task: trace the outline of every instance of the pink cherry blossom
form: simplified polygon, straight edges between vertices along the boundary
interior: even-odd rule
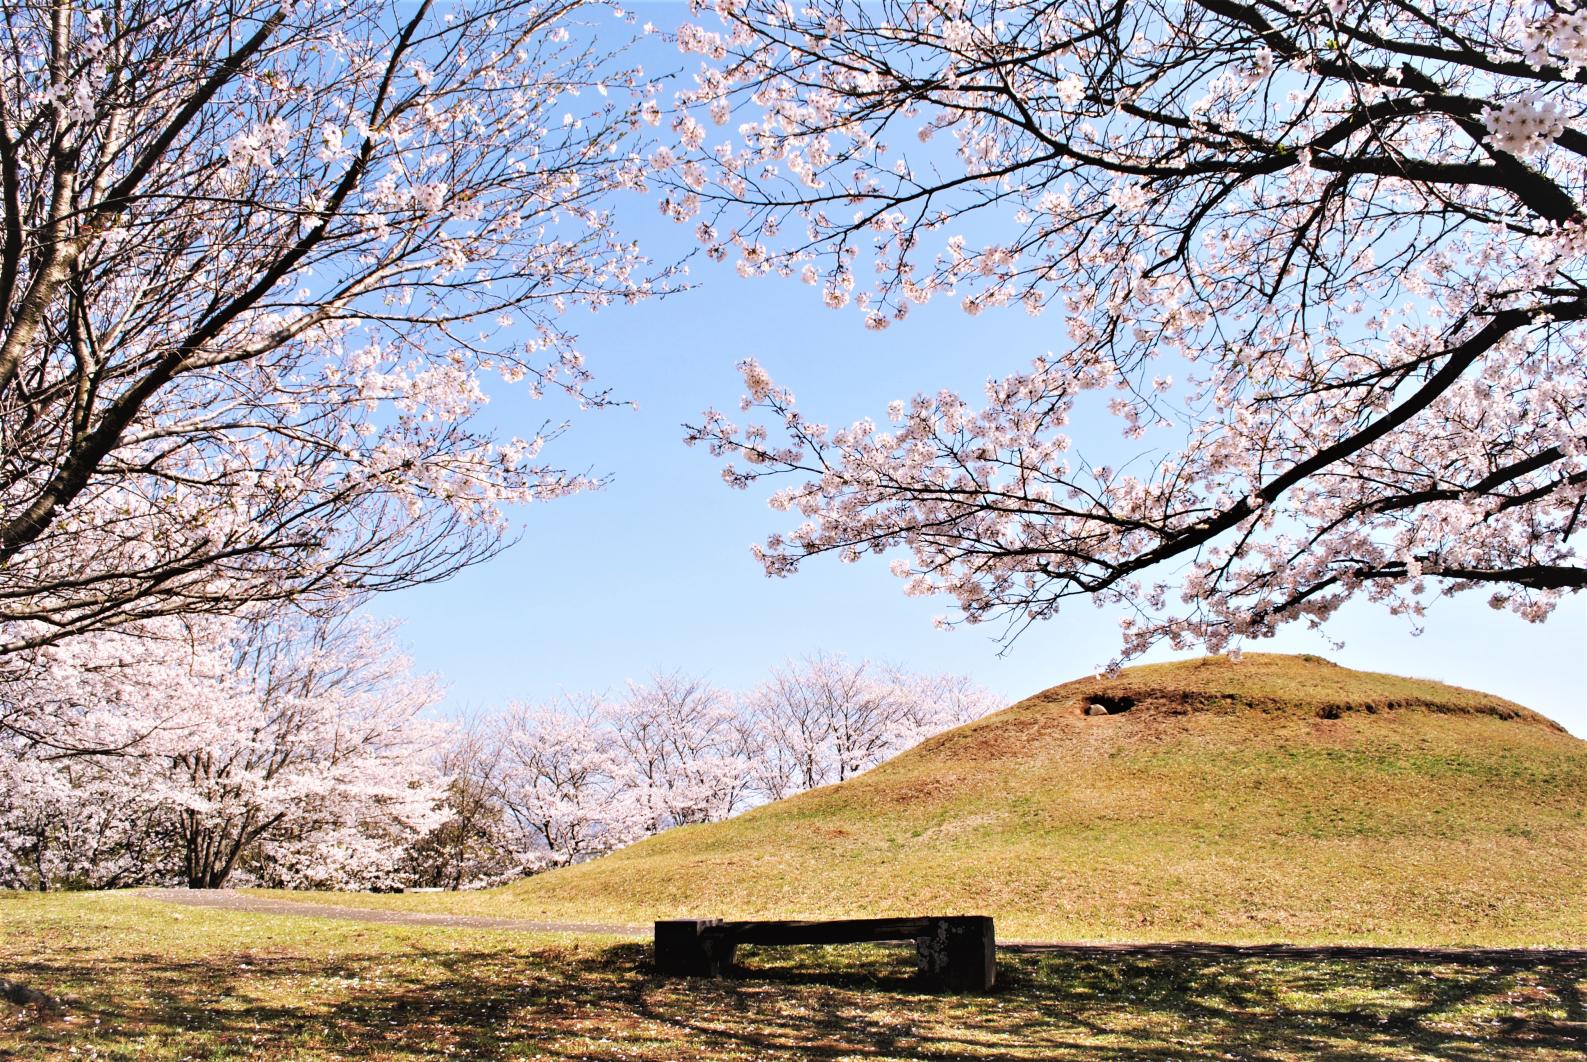
[[[994,329],[1005,308],[1056,315],[1054,349],[991,372],[980,395],[927,391],[893,404],[885,433],[868,420],[828,427],[775,384],[776,368],[746,361],[743,420],[708,409],[687,436],[723,458],[725,482],[740,488],[777,476],[770,503],[790,521],[754,550],[769,575],[788,575],[813,555],[890,554],[907,592],[949,595],[962,623],[999,622],[1007,638],[1077,598],[1124,608],[1122,656],[1162,643],[1220,649],[1296,622],[1324,625],[1349,598],[1364,597],[1419,624],[1431,598],[1474,590],[1532,621],[1587,584],[1579,546],[1587,501],[1587,209],[1587,91],[1580,85],[1587,13],[1518,3],[1375,6],[1156,0],[1113,6],[1027,0],[814,0],[794,9],[773,0],[697,3],[703,25],[683,35],[705,59],[678,112],[730,109],[741,147],[675,151],[709,175],[690,192],[736,256],[753,245],[759,273],[799,273],[832,309],[859,308],[867,327],[943,298]],[[1096,410],[1111,414],[1118,437],[1080,436],[1073,423]]]

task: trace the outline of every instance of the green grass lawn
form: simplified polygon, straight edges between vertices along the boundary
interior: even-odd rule
[[[1003,956],[998,991],[981,998],[924,993],[911,981],[912,957],[900,948],[766,949],[743,956],[753,973],[730,981],[659,980],[648,971],[645,945],[610,940],[333,922],[175,907],[124,893],[38,896],[0,893],[0,974],[69,999],[68,1013],[52,1019],[0,1003],[0,1059],[283,1059],[551,1058],[556,1059],[1283,1059],[1580,1059],[1587,1034],[1587,962],[1555,957],[1519,963],[1382,960],[1309,961],[1248,958]]]

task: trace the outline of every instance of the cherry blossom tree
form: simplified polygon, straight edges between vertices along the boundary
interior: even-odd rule
[[[548,705],[515,705],[493,724],[491,742],[495,749],[473,784],[494,792],[506,818],[516,825],[520,867],[530,871],[582,861],[677,825],[717,821],[747,807],[751,800],[752,756],[748,725],[731,696],[698,678],[674,673],[654,675],[645,683],[629,682],[619,696],[587,695]]]
[[[819,655],[778,668],[749,698],[753,731],[760,739],[753,762],[757,786],[767,799],[781,799],[797,792],[842,781],[872,767],[937,732],[968,722],[998,707],[991,695],[962,676],[917,676],[868,661],[851,662],[840,656]]]
[[[196,705],[206,705],[231,695],[233,655],[230,639],[236,624],[209,618],[168,617],[7,655],[0,664],[0,734],[52,761],[125,754],[140,749],[151,737],[181,724]]]
[[[0,739],[0,888],[49,890],[63,888],[107,889],[147,883],[175,884],[161,834],[157,803],[142,788],[128,785],[126,775],[90,758],[58,759],[24,755],[16,746],[15,734]]]
[[[146,774],[142,753],[153,751],[158,741],[221,698],[231,703],[230,662],[221,623],[205,620],[192,627],[171,618],[7,656],[0,668],[0,887],[108,887],[174,879],[156,783]]]
[[[640,183],[645,163],[629,145],[639,84],[578,22],[582,10],[611,12],[586,0],[459,0],[455,3],[136,0],[96,6],[52,0],[11,10],[0,29],[0,619],[0,653],[151,616],[234,611],[250,602],[332,597],[438,579],[491,555],[503,542],[505,506],[587,489],[591,478],[557,468],[542,451],[566,423],[559,412],[520,438],[495,436],[477,422],[494,378],[585,407],[608,403],[558,319],[563,309],[641,297],[656,289],[634,247],[613,228],[608,193]]]
[[[646,683],[630,682],[620,699],[602,703],[600,711],[621,755],[618,782],[646,808],[647,834],[676,825],[717,821],[747,807],[751,794],[749,730],[729,695],[694,677],[673,673],[653,675]]]
[[[522,873],[565,865],[604,853],[644,836],[647,808],[623,782],[623,764],[611,736],[593,704],[570,702],[559,705],[515,705],[498,720],[494,732],[500,758],[495,777],[495,794],[517,831]]]
[[[282,887],[390,888],[399,885],[404,846],[440,822],[443,792],[433,764],[443,738],[440,727],[419,717],[441,694],[435,681],[411,674],[409,659],[394,650],[394,627],[344,616],[327,620],[311,617],[282,617],[247,628],[233,641],[241,704],[228,711],[223,701],[212,704],[205,718],[183,727],[161,764],[175,811],[173,825],[189,887],[219,888],[239,865],[250,865],[252,879]]]
[[[455,890],[501,885],[519,876],[528,860],[496,794],[503,757],[488,724],[475,720],[456,728],[441,751],[437,767],[446,784],[441,821],[422,837],[409,844],[404,855],[404,871],[407,881],[416,887]]]
[[[665,209],[743,273],[796,275],[880,329],[930,300],[955,299],[971,315],[1009,307],[1062,318],[1062,345],[968,396],[944,391],[893,403],[885,416],[835,428],[803,413],[758,363],[744,361],[746,423],[710,410],[689,435],[727,458],[731,485],[790,475],[771,503],[800,520],[759,550],[768,574],[785,575],[811,555],[889,553],[910,594],[951,594],[962,622],[1004,621],[1008,638],[1075,598],[1125,606],[1125,656],[1161,641],[1217,649],[1297,620],[1320,626],[1355,595],[1419,618],[1432,598],[1472,590],[1534,622],[1587,583],[1578,544],[1587,492],[1587,272],[1583,198],[1587,191],[1587,13],[1575,3],[1274,0],[881,0],[717,0],[714,21],[681,30],[679,44],[705,58],[670,123],[677,142],[658,153],[674,174]],[[1120,446],[1073,438],[1075,412],[1092,405],[1116,416],[1128,461],[1085,456]]]
[[[393,646],[391,628],[350,619],[271,615],[248,622],[210,617],[152,620],[6,657],[10,674],[0,690],[13,721],[0,732],[0,883],[35,888],[167,883],[212,889],[238,877],[251,882],[292,886],[384,888],[401,884],[405,847],[438,824],[444,792],[433,759],[444,734],[418,714],[438,697],[434,682],[413,675]]]
[[[645,682],[630,682],[619,696],[588,695],[543,705],[517,705],[482,727],[482,748],[465,755],[469,792],[490,794],[506,830],[492,825],[476,832],[477,841],[498,860],[509,850],[520,874],[586,860],[676,826],[719,821],[753,805],[847,778],[939,731],[969,721],[997,707],[995,697],[963,676],[912,674],[893,667],[823,655],[778,669],[770,680],[746,696],[720,690],[700,678],[679,673],[653,675]],[[467,878],[478,885],[502,880],[500,873]],[[437,883],[454,887],[466,878],[455,874]],[[493,820],[486,811],[475,809],[475,819]]]

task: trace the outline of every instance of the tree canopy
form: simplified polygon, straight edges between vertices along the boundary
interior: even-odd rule
[[[638,182],[645,166],[627,146],[637,104],[634,78],[573,22],[584,0],[470,0],[457,4],[132,1],[90,7],[61,0],[10,9],[0,29],[0,617],[0,652],[159,615],[236,611],[252,602],[327,598],[436,580],[493,554],[504,538],[503,506],[582,491],[593,479],[554,465],[541,450],[560,431],[562,413],[506,438],[478,420],[492,378],[587,405],[606,403],[557,317],[566,307],[642,297],[655,289],[635,249],[611,227],[609,192]]]
[[[832,307],[855,307],[878,329],[932,300],[955,299],[971,314],[1012,306],[1062,319],[1054,349],[971,395],[930,391],[845,428],[806,414],[754,359],[744,361],[746,423],[711,409],[689,434],[726,458],[730,484],[791,476],[771,500],[800,519],[758,550],[769,574],[787,574],[812,554],[891,553],[910,593],[950,593],[967,621],[1005,620],[1011,635],[1075,598],[1126,605],[1125,651],[1266,636],[1288,621],[1322,623],[1357,594],[1419,617],[1431,596],[1473,590],[1533,621],[1587,583],[1576,541],[1587,496],[1584,219],[1587,16],[1567,4],[1159,0],[717,1],[714,21],[686,28],[679,42],[704,58],[659,160],[673,173],[666,209],[744,274],[800,275]],[[1072,437],[1071,417],[1082,402],[1104,403],[1135,450],[1129,462],[1087,460],[1096,441]]]

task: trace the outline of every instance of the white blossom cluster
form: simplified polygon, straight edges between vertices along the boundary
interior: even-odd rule
[[[1572,76],[1587,62],[1587,12],[1580,10],[1558,10],[1528,27],[1522,35],[1522,50],[1526,59],[1534,68],[1541,69],[1551,65],[1557,60],[1563,60],[1567,72]]]
[[[1555,141],[1567,128],[1564,114],[1558,102],[1529,91],[1505,100],[1497,105],[1486,108],[1483,113],[1483,122],[1489,133],[1488,141],[1501,150],[1523,157],[1534,154]]]

